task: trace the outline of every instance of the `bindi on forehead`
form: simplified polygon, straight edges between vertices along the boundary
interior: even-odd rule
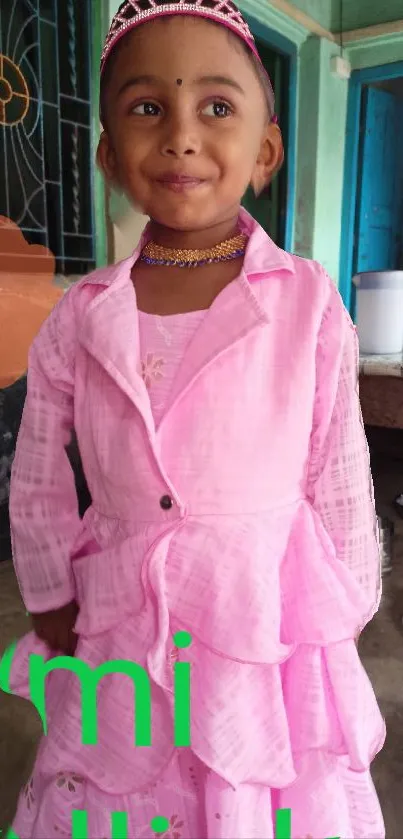
[[[176,81],[176,82],[178,86],[182,86],[183,82],[183,80],[179,78]]]

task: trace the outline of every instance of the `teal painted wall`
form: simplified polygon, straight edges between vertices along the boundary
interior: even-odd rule
[[[403,32],[399,32],[382,37],[362,40],[349,45],[348,54],[353,69],[364,69],[370,67],[377,67],[397,62],[403,61]]]
[[[325,28],[330,30],[332,23],[333,15],[332,4],[332,0],[291,0],[292,4],[301,11],[313,18]]]
[[[343,15],[343,29],[348,30],[396,20],[403,19],[403,0],[364,0],[344,0]],[[340,0],[289,0],[292,4],[301,11],[313,18],[325,28],[329,30],[339,31],[340,27]],[[109,0],[109,9],[111,17],[115,14],[122,0]],[[266,0],[266,5],[271,6],[270,0]]]
[[[119,7],[121,4],[122,0],[108,0],[109,8],[109,16],[111,20],[112,18],[117,11]]]
[[[343,0],[343,30],[347,31],[392,21],[403,19],[403,0]],[[289,0],[292,4],[300,10],[313,18],[325,28],[336,32],[340,32],[340,0]]]
[[[318,132],[317,183],[314,213],[314,234],[313,255],[325,268],[336,282],[339,277],[339,252],[341,228],[344,168],[344,156],[347,112],[348,82],[333,75],[330,69],[331,57],[337,53],[337,49],[330,42],[324,40],[320,42],[320,90]]]
[[[344,0],[343,5],[343,30],[347,31],[397,20],[403,19],[403,0],[369,0]],[[331,22],[331,28],[335,31],[340,31],[340,19],[339,15],[340,5],[340,0],[333,0],[333,10]]]
[[[331,57],[337,53],[337,47],[327,41],[312,36],[301,46],[300,59],[300,79],[297,208],[295,231],[295,252],[302,256],[320,261],[332,278],[337,282],[339,273],[339,250],[341,223],[345,133],[347,108],[348,82],[333,76],[330,70]]]
[[[317,20],[323,27],[330,29],[333,15],[332,12],[332,4],[333,0],[292,0],[293,5],[303,12]],[[109,9],[111,18],[115,14],[120,4],[121,0],[109,0]],[[270,0],[266,0],[266,5],[271,6]],[[248,3],[244,4],[245,7]]]
[[[297,254],[306,258],[312,258],[314,245],[314,213],[317,182],[318,137],[320,88],[320,41],[316,38],[310,38],[301,46],[299,60],[299,117],[298,140],[297,181],[294,248]]]

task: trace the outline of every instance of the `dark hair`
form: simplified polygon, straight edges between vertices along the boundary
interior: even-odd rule
[[[274,107],[275,103],[274,94],[269,78],[262,65],[257,57],[243,40],[237,34],[226,28],[227,35],[241,47],[251,63],[265,96],[269,121],[274,115]],[[100,81],[100,117],[103,127],[107,128],[107,97],[108,89],[121,44],[124,40],[124,36],[113,49],[108,58]],[[223,29],[223,25],[216,21],[209,19],[210,23]],[[161,16],[160,20],[166,20],[168,17]],[[164,5],[164,0],[159,4]]]

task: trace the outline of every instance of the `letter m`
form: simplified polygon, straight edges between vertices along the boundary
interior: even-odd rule
[[[30,658],[29,679],[31,700],[37,709],[42,721],[44,733],[47,734],[47,727],[45,685],[46,678],[49,673],[56,670],[67,670],[77,675],[81,685],[82,743],[86,745],[95,745],[98,741],[97,689],[99,683],[104,676],[114,673],[128,676],[132,679],[135,690],[135,707],[134,720],[135,734],[134,738],[136,746],[151,746],[151,691],[149,678],[147,673],[138,663],[121,660],[110,661],[94,668],[77,658],[66,656],[56,657],[46,662],[41,655],[32,654]]]

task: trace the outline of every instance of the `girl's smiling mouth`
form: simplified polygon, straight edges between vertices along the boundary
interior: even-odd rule
[[[194,189],[204,184],[205,180],[194,176],[171,173],[167,173],[162,175],[156,179],[158,184],[175,192],[183,192],[190,189]]]

